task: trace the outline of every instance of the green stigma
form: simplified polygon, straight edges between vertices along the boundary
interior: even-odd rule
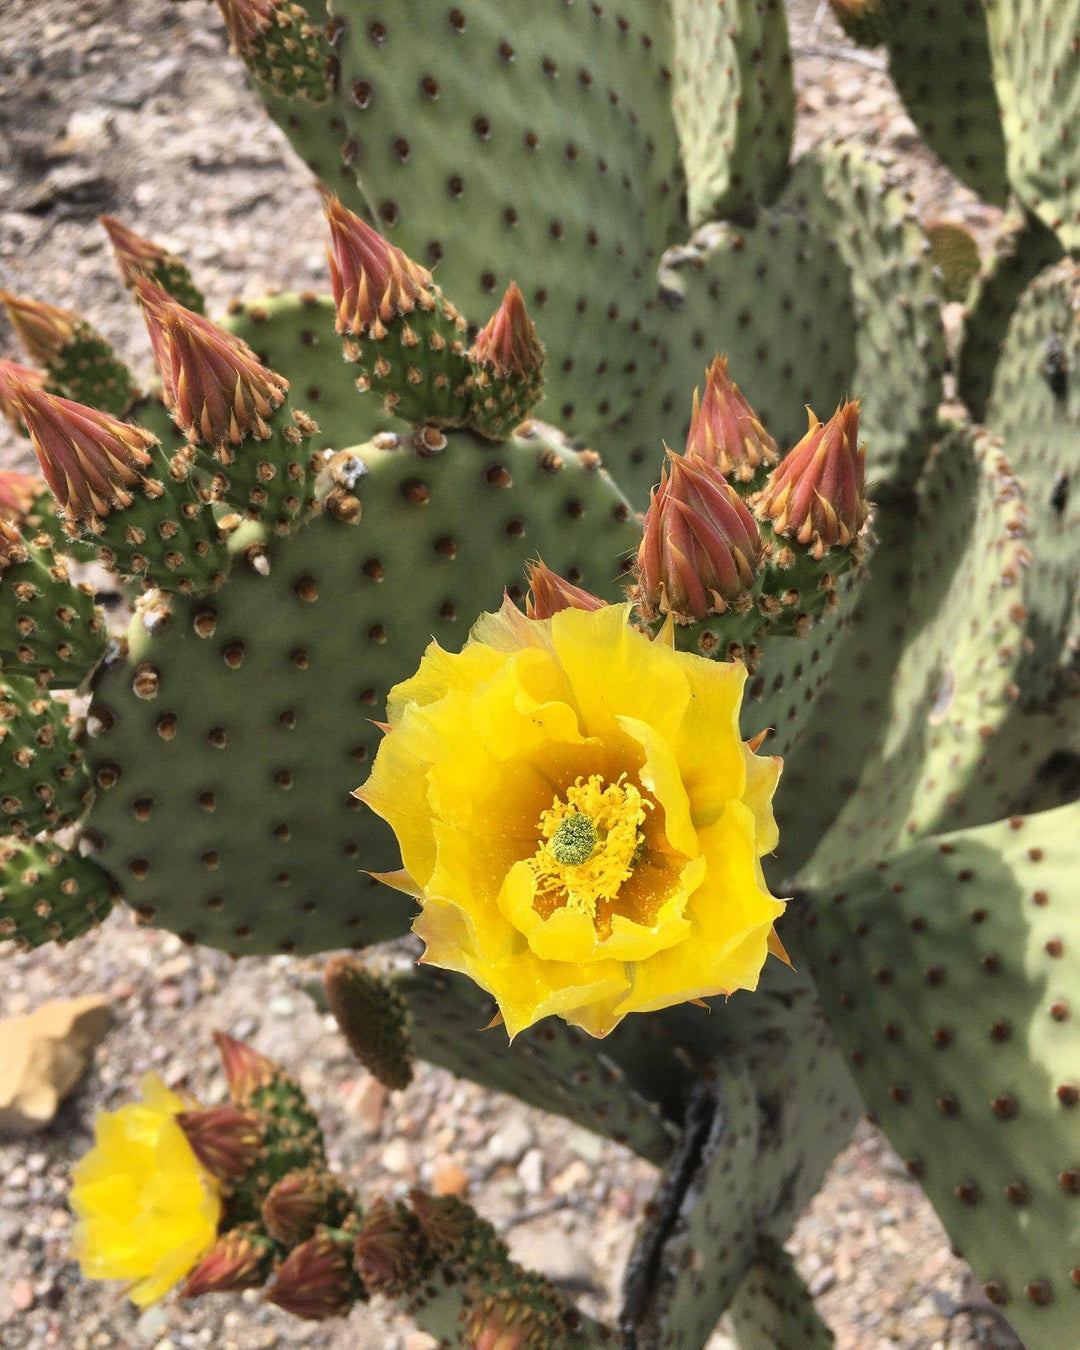
[[[597,832],[589,817],[578,812],[566,816],[560,823],[551,838],[548,845],[550,852],[557,862],[563,865],[574,866],[585,863],[594,853],[598,840]]]

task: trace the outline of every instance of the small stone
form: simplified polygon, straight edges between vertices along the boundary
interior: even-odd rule
[[[554,1178],[551,1184],[551,1189],[556,1195],[567,1196],[588,1184],[593,1174],[592,1170],[582,1159],[577,1159],[572,1162]]]
[[[518,1167],[518,1176],[525,1190],[529,1195],[538,1196],[543,1194],[544,1186],[544,1156],[542,1151],[536,1147],[528,1150],[522,1159]]]
[[[34,1307],[35,1301],[34,1289],[30,1281],[25,1279],[20,1279],[13,1284],[10,1295],[13,1306],[20,1312],[28,1312]]]
[[[103,996],[93,995],[78,999],[49,1001],[28,1015],[0,1020],[0,1134],[27,1135],[51,1123],[62,1100],[82,1078],[94,1048],[105,1037],[111,1018],[108,1002]]]
[[[407,1143],[403,1139],[395,1138],[388,1143],[382,1153],[381,1161],[384,1168],[397,1175],[406,1175],[415,1171]]]
[[[502,1126],[491,1135],[487,1145],[487,1152],[495,1163],[516,1165],[525,1153],[534,1143],[534,1136],[531,1127],[520,1117],[511,1116]]]
[[[447,1159],[443,1159],[435,1163],[432,1175],[432,1190],[436,1196],[454,1196],[462,1199],[467,1193],[470,1185],[468,1174],[458,1165]]]

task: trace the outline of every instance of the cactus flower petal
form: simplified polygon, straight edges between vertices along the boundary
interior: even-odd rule
[[[157,1301],[189,1273],[214,1243],[223,1204],[216,1180],[197,1158],[175,1118],[189,1105],[152,1074],[141,1082],[141,1101],[97,1116],[94,1147],[74,1167],[70,1203],[78,1218],[73,1249],[85,1275],[92,1278],[128,1281],[130,1299],[140,1307]]]
[[[780,762],[756,755],[739,737],[738,719],[746,668],[676,651],[663,639],[654,642],[629,624],[629,606],[560,610],[547,620],[529,620],[507,602],[500,614],[482,617],[460,656],[430,646],[415,677],[390,691],[388,730],[367,783],[356,794],[395,828],[409,882],[419,890],[421,912],[414,926],[426,945],[424,961],[467,974],[496,998],[511,1036],[545,1016],[557,1015],[601,1037],[627,1014],[755,986],[783,903],[768,894],[758,860],[777,843],[771,804]]]

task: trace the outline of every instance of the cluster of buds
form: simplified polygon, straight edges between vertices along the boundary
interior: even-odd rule
[[[860,534],[869,510],[865,495],[865,452],[858,442],[858,401],[844,402],[825,425],[812,415],[808,434],[779,462],[776,444],[728,374],[726,361],[718,356],[708,369],[703,397],[695,391],[691,424],[683,455],[667,451],[667,461],[646,513],[631,595],[643,620],[650,625],[668,617],[681,627],[710,625],[698,643],[702,650],[718,651],[715,627],[726,640],[722,650],[745,652],[754,638],[772,625],[783,624],[791,631],[803,632],[812,613],[831,604],[836,574],[859,562]]]
[[[576,1317],[545,1279],[516,1266],[491,1226],[463,1201],[414,1190],[406,1200],[376,1200],[362,1212],[348,1188],[327,1167],[321,1132],[299,1086],[279,1066],[240,1041],[219,1033],[217,1038],[231,1101],[214,1107],[184,1111],[175,1117],[198,1161],[215,1179],[223,1199],[221,1230],[215,1243],[187,1275],[181,1291],[187,1298],[264,1286],[266,1299],[292,1315],[315,1322],[341,1315],[374,1293],[398,1300],[410,1311],[423,1310],[432,1282],[455,1293],[449,1315],[474,1350],[556,1350],[567,1345]],[[355,970],[337,968],[328,982],[336,1004],[355,996]]]
[[[347,360],[358,366],[357,388],[382,395],[384,411],[409,421],[444,426],[465,426],[492,440],[506,439],[528,415],[542,396],[543,349],[518,287],[511,283],[494,315],[479,332],[471,348],[466,348],[464,319],[443,295],[428,270],[405,254],[329,193],[323,202],[330,233],[328,255],[337,326]]]

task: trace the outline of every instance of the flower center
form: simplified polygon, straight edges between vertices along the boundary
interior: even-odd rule
[[[536,910],[545,916],[560,908],[577,909],[595,920],[602,902],[613,900],[644,852],[643,824],[653,804],[623,775],[615,782],[606,784],[600,774],[579,779],[541,815],[538,825],[541,842],[529,862],[537,881]]]

